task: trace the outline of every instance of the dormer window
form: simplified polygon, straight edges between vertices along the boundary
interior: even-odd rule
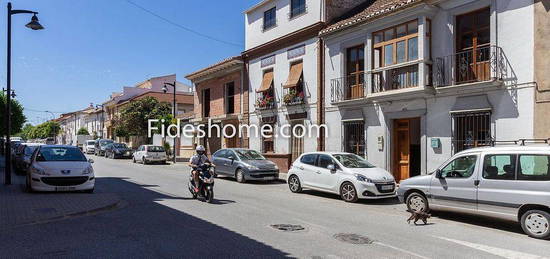
[[[290,18],[293,18],[306,12],[306,7],[305,0],[291,0],[291,7]]]
[[[276,7],[274,7],[264,12],[264,19],[263,30],[267,30],[271,28],[276,26]]]

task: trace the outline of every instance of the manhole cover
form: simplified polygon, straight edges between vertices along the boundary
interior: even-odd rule
[[[356,234],[343,233],[339,233],[334,235],[334,238],[340,241],[353,244],[371,244],[375,241],[367,237]]]
[[[291,232],[294,231],[301,231],[306,229],[304,227],[300,225],[284,224],[273,224],[275,225],[271,225],[271,227],[278,230]]]

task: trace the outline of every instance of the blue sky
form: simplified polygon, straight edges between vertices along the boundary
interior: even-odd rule
[[[33,31],[23,26],[30,21],[31,15],[19,14],[12,17],[12,88],[16,91],[17,99],[27,108],[25,112],[29,122],[36,124],[52,117],[50,113],[38,112],[30,110],[61,112],[67,112],[83,108],[91,103],[100,103],[106,100],[111,92],[118,91],[124,86],[131,86],[150,77],[176,73],[179,81],[186,82],[184,75],[227,57],[239,54],[244,49],[244,17],[242,12],[260,0],[129,0],[167,19],[205,34],[237,44],[241,47],[224,44],[198,36],[168,23],[136,7],[124,0],[12,0],[13,8],[38,11],[40,22],[46,29],[39,31]],[[6,9],[2,9],[0,23],[0,84],[5,88],[6,80],[6,41]],[[0,1],[0,8],[6,8],[7,1]]]

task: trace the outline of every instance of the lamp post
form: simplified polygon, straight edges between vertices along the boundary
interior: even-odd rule
[[[173,82],[175,83],[169,83],[165,82],[163,87],[162,89],[164,93],[168,93],[167,92],[168,89],[166,87],[167,85],[172,87],[173,89],[173,106],[172,104],[173,112],[173,117],[175,120],[176,116],[176,81]],[[173,162],[175,165],[176,161],[176,143],[177,135],[173,140]]]
[[[4,183],[7,185],[11,185],[11,172],[12,168],[11,157],[11,143],[10,139],[11,123],[11,97],[9,93],[11,92],[11,15],[26,13],[24,14],[33,14],[31,21],[27,24],[25,26],[33,30],[40,30],[45,28],[40,24],[36,15],[38,12],[31,11],[25,10],[12,10],[11,2],[8,2],[7,7],[7,71],[6,75],[7,87],[7,92],[6,99],[7,97],[6,108],[6,117],[5,121],[6,127],[6,146],[7,148],[5,154],[6,154],[5,159],[6,163],[5,168],[5,179]]]

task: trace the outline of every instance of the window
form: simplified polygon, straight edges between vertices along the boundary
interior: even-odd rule
[[[483,178],[488,179],[513,180],[515,180],[515,175],[516,155],[502,154],[503,155],[486,155],[484,160],[483,173]]]
[[[344,146],[344,151],[350,153],[356,154],[360,156],[365,156],[365,140],[364,121],[351,121],[349,122],[344,122],[343,126],[344,130],[343,142]]]
[[[373,33],[373,68],[377,68],[414,60],[418,59],[418,24],[417,20],[416,20],[377,32]]]
[[[491,121],[490,123],[491,116],[490,112],[479,112],[475,113],[463,113],[453,114],[454,126],[454,138],[453,143],[455,148],[455,152],[459,152],[471,148],[490,145],[491,141]]]
[[[474,172],[477,159],[477,155],[466,156],[457,158],[445,166],[441,171],[442,177],[447,178],[469,178]]]
[[[203,103],[203,117],[209,117],[210,115],[210,89],[205,89],[202,91]]]
[[[316,161],[318,155],[316,154],[308,154],[301,157],[300,162],[306,164],[311,165],[315,165],[315,161]]]
[[[298,15],[302,14],[306,12],[306,7],[305,0],[291,0],[291,7],[290,18],[292,18]]]
[[[274,139],[273,134],[267,134],[265,135],[267,136],[262,138],[263,146],[263,152],[266,153],[274,153]],[[270,125],[272,130],[271,132],[274,133],[272,132],[276,129],[275,128],[274,124],[267,124]]]
[[[347,49],[346,64],[346,84],[347,86],[345,95],[347,99],[352,99],[359,98],[364,96],[364,74],[365,70],[364,57],[364,45],[360,45],[355,47],[349,48]]]
[[[337,154],[333,155],[344,167],[349,168],[375,168],[375,166],[371,164],[365,159],[357,155],[353,154]]]
[[[225,87],[226,95],[226,114],[233,114],[235,111],[234,107],[235,105],[235,99],[234,94],[235,96],[235,91],[234,82],[229,82],[231,83],[227,83]]]
[[[264,19],[263,30],[266,30],[276,26],[276,7],[274,7],[264,12]]]
[[[223,150],[220,150],[216,151],[213,155],[214,157],[225,158],[226,158],[227,151],[222,149]]]
[[[550,156],[546,155],[519,155],[518,172],[518,180],[541,181],[550,181]]]
[[[332,165],[331,164],[336,166],[336,164],[333,159],[330,156],[326,155],[322,155],[324,154],[320,155],[319,154],[317,166],[323,168],[328,168],[328,165]]]
[[[457,51],[455,59],[458,66],[456,70],[457,83],[464,83],[476,81],[484,81],[489,79],[491,75],[490,70],[490,12],[490,8],[486,8],[456,17],[456,41]]]

